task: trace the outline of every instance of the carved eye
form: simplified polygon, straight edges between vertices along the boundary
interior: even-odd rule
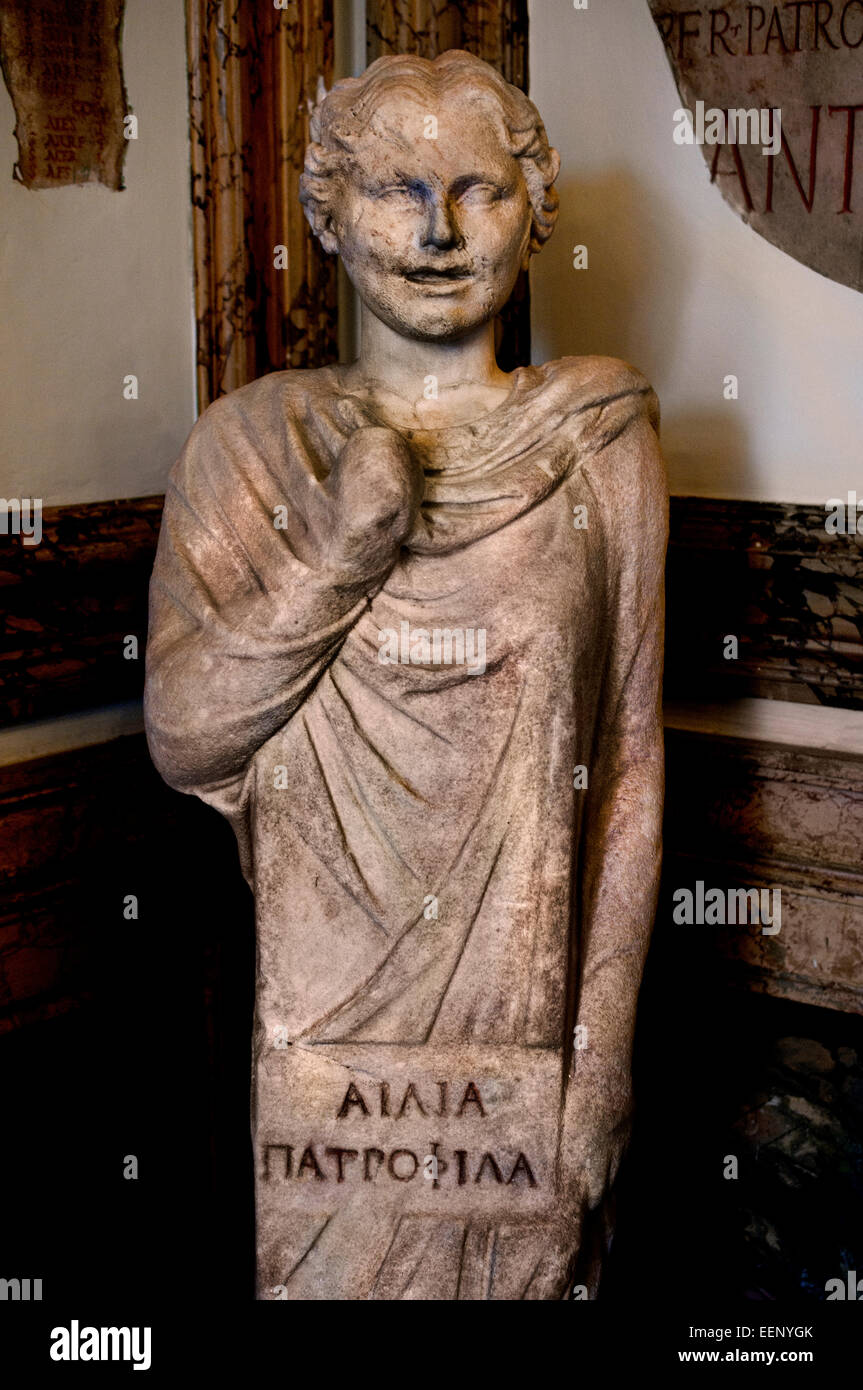
[[[376,196],[380,198],[392,199],[413,200],[416,196],[415,191],[409,185],[398,184],[384,187],[378,190]]]
[[[499,186],[489,183],[476,183],[468,186],[459,196],[459,203],[473,205],[489,205],[499,200],[502,195],[502,191]]]

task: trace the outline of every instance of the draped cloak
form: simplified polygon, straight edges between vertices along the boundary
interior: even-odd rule
[[[380,423],[367,405],[346,391],[341,368],[274,373],[214,403],[200,419],[171,478],[151,590],[146,716],[151,752],[166,781],[215,805],[233,824],[256,903],[258,950],[253,1122],[256,1149],[260,1296],[298,1298],[518,1298],[528,1295],[554,1205],[554,1154],[588,907],[598,913],[616,851],[601,841],[603,798],[644,744],[656,744],[666,497],[656,441],[657,398],[637,371],[611,358],[568,358],[516,371],[505,403],[471,424],[401,433],[425,470],[425,501],[396,563],[376,593],[346,591],[303,562],[277,518],[285,511],[312,527],[310,499],[355,429]]]

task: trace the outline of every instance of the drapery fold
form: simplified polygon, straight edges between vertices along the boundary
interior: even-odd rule
[[[314,493],[350,438],[376,421],[338,367],[270,375],[215,403],[197,425],[172,478],[153,581],[145,715],[151,752],[166,780],[223,811],[235,828],[255,898],[258,935],[253,1129],[257,1166],[259,1286],[293,1298],[410,1298],[445,1288],[447,1297],[560,1298],[577,1240],[566,1209],[569,1155],[579,1156],[580,1094],[569,1087],[568,1040],[581,1019],[611,1059],[606,1000],[623,987],[654,912],[661,778],[660,683],[665,496],[654,395],[640,374],[613,359],[570,358],[516,371],[508,399],[481,419],[435,431],[407,431],[406,442],[425,472],[425,499],[391,571],[368,592],[303,561],[295,532],[272,524],[280,505],[314,521]],[[419,1170],[430,1151],[447,1164],[440,1189],[430,1189]],[[443,1088],[475,1095],[476,1113],[431,1101]],[[379,1109],[344,1107],[351,1087],[381,1098]],[[482,663],[469,665],[467,636],[482,638]],[[409,1087],[423,1105],[389,1105]],[[590,767],[589,787],[578,789],[572,770]],[[394,662],[390,633],[410,641]]]

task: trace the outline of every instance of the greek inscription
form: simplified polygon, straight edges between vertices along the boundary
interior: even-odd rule
[[[449,1157],[445,1155],[439,1140],[431,1140],[428,1152],[421,1157],[412,1148],[400,1147],[387,1151],[373,1145],[363,1148],[327,1146],[323,1149],[323,1161],[319,1159],[320,1148],[311,1141],[303,1148],[299,1163],[294,1167],[293,1157],[299,1146],[286,1143],[268,1143],[264,1145],[263,1180],[271,1185],[312,1180],[316,1182],[342,1184],[352,1181],[373,1184],[381,1177],[402,1184],[411,1182],[419,1176],[435,1191],[450,1186],[512,1186],[525,1191],[540,1186],[528,1157],[521,1151],[513,1161],[488,1150],[478,1154],[465,1149],[455,1149]]]
[[[425,1117],[432,1115],[441,1118],[449,1116],[449,1081],[436,1081],[437,1097],[426,1091],[425,1098],[416,1083],[409,1081],[406,1085],[394,1118],[401,1119],[416,1113]],[[368,1118],[372,1113],[372,1107],[358,1084],[350,1081],[336,1114],[337,1119],[345,1119],[358,1114]],[[458,1117],[464,1116],[466,1111],[486,1118],[486,1112],[478,1084],[470,1080],[465,1086],[460,1103],[454,1114]],[[392,1117],[392,1097],[390,1083],[381,1081],[378,1085],[378,1114],[384,1118]]]

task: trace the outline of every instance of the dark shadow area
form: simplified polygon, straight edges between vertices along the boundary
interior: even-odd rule
[[[77,894],[66,899],[70,933],[83,936],[88,997],[63,1015],[22,1027],[0,1039],[0,1062],[5,1120],[0,1172],[4,1200],[3,1275],[43,1279],[43,1299],[73,1311],[118,1295],[130,1307],[213,1298],[244,1301],[253,1293],[252,1170],[248,1107],[254,968],[252,899],[238,872],[232,834],[213,811],[168,793],[176,813],[137,843],[112,848],[113,858],[92,863]],[[139,896],[139,920],[124,920],[122,903],[129,892]],[[123,1177],[129,1155],[137,1159],[138,1179]]]
[[[825,1283],[863,1265],[863,1018],[729,988],[718,973],[709,929],[657,928],[641,1001],[635,1056],[637,1112],[633,1143],[619,1187],[617,1234],[600,1300],[611,1304],[700,1302],[721,1306],[740,1300],[825,1302]],[[731,1156],[737,1159],[737,1179],[724,1177]]]

